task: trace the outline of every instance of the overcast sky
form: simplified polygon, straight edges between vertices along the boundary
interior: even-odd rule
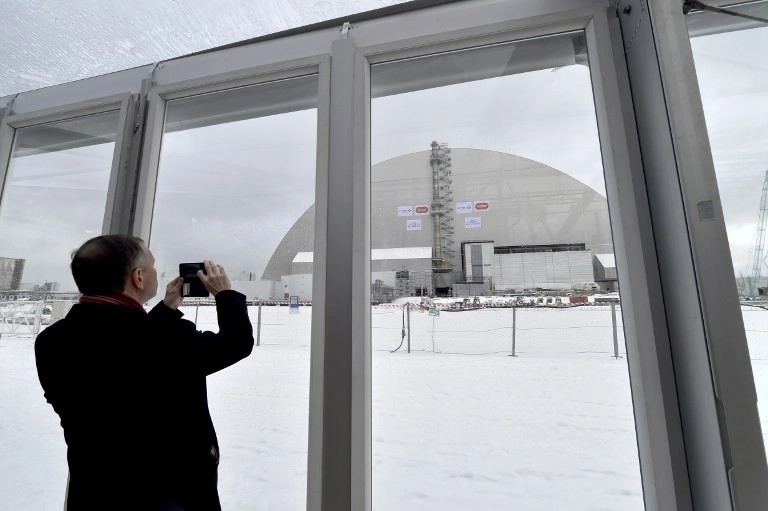
[[[289,228],[314,201],[314,179],[316,110],[310,110],[167,134],[164,140],[151,243],[161,271],[173,272],[179,262],[213,257],[233,271],[254,271],[259,277],[270,255]],[[515,154],[544,163],[583,182],[605,195],[588,68],[575,65],[375,99],[372,106],[372,163],[413,152],[427,150],[432,139],[458,147],[495,150]],[[748,262],[764,177],[768,164],[768,28],[693,39],[693,45],[736,273],[742,273]],[[101,230],[103,202],[113,145],[101,145],[15,159],[8,197],[0,209],[0,256],[28,258],[24,282],[53,280],[70,283],[65,255],[82,241]],[[53,180],[29,179],[37,174],[55,171],[68,175]],[[364,2],[369,8],[395,2]],[[299,3],[287,2],[282,5],[294,8]],[[42,244],[44,237],[55,242]]]

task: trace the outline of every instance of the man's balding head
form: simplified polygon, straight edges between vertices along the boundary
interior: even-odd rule
[[[107,294],[123,292],[127,281],[135,268],[145,268],[147,264],[147,256],[144,241],[137,237],[126,235],[107,235],[95,237],[87,241],[72,254],[71,271],[76,284],[82,294]]]

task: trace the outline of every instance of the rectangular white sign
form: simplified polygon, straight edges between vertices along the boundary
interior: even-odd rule
[[[417,231],[422,229],[421,220],[422,219],[415,219],[413,220],[407,220],[406,223],[406,227],[407,231]]]
[[[473,210],[473,204],[470,200],[469,202],[460,202],[456,203],[456,213],[458,214],[462,214],[471,213]]]
[[[487,201],[474,201],[473,206],[474,211],[477,212],[481,212],[490,209],[490,205],[489,201],[485,200]]]
[[[398,207],[398,216],[403,217],[413,216],[413,212],[414,210],[413,206],[402,206]]]
[[[415,214],[416,216],[429,215],[432,208],[428,205],[416,205],[414,209]]]
[[[465,217],[465,228],[469,229],[480,228],[481,228],[481,217]]]

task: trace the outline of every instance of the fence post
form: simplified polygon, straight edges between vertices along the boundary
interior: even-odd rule
[[[613,334],[614,354],[614,358],[617,359],[619,358],[618,347],[617,323],[616,316],[616,302],[611,302],[612,326]]]
[[[195,321],[194,321],[196,328],[198,324],[199,305],[198,301],[197,303],[196,301]]]
[[[512,316],[512,351],[510,356],[514,357],[518,356],[516,354],[516,306],[513,306],[512,311],[513,309]]]
[[[33,334],[35,335],[39,334],[42,322],[42,317],[44,306],[44,302],[40,300],[36,305],[34,320],[33,325]]]
[[[431,334],[432,346],[432,352],[435,353],[435,320],[436,316],[432,316],[432,330]]]
[[[411,307],[408,303],[406,312],[407,318],[407,353],[411,353],[411,336],[410,315],[410,311]]]
[[[68,497],[70,482],[70,474],[68,471],[67,481],[65,491],[65,495],[63,511],[67,511],[68,505]]]
[[[257,324],[257,328],[256,345],[260,347],[260,338],[261,326],[262,306],[262,302],[260,299],[258,302]]]

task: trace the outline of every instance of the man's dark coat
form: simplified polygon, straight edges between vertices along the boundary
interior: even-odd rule
[[[219,449],[207,402],[206,376],[227,367],[248,356],[253,348],[252,327],[248,317],[244,296],[234,291],[221,291],[216,296],[220,333],[199,332],[192,322],[181,319],[181,312],[168,308],[161,302],[148,313],[125,306],[83,303],[75,305],[66,317],[43,331],[36,340],[35,349],[38,373],[46,397],[60,417],[68,450],[70,477],[67,511],[100,510],[152,510],[165,508],[163,502],[179,501],[185,510],[220,510],[216,483]]]

